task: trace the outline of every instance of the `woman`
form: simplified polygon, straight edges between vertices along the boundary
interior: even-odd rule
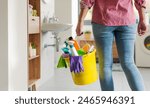
[[[92,6],[93,8],[92,23],[93,31],[97,49],[97,52],[99,56],[100,75],[100,79],[101,89],[104,91],[113,91],[114,87],[112,75],[112,66],[113,62],[112,57],[112,46],[114,38],[116,43],[119,57],[121,65],[124,71],[129,84],[131,89],[134,91],[143,91],[144,89],[144,84],[140,73],[134,63],[134,45],[136,34],[136,26],[135,22],[136,20],[134,13],[132,0],[81,0],[81,10],[76,31],[77,35],[80,36],[82,32],[83,27],[84,19],[88,11]],[[144,35],[146,31],[146,25],[144,21],[145,20],[144,15],[145,4],[145,0],[134,0],[134,3],[139,15],[138,32],[139,35]]]

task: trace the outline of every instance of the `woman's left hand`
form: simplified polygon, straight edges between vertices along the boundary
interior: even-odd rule
[[[139,21],[138,28],[138,34],[141,36],[145,34],[147,30],[147,27],[144,21]]]

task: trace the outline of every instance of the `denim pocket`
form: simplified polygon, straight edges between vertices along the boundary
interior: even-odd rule
[[[122,31],[131,32],[132,33],[136,33],[137,30],[135,29],[137,28],[136,24],[129,24],[131,25],[122,26]]]

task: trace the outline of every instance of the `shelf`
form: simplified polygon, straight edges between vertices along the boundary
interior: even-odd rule
[[[38,33],[29,33],[30,36],[36,36],[36,34],[40,34],[40,32]]]
[[[39,79],[31,79],[30,81],[29,79],[28,85],[31,86],[36,83]]]
[[[32,60],[37,58],[41,56],[39,55],[35,55],[37,56],[29,57],[29,60]]]
[[[28,86],[31,91],[35,91],[36,89],[36,85],[37,79],[38,81],[41,77],[41,66],[40,62],[41,63],[40,59],[41,51],[41,16],[40,9],[41,11],[40,5],[41,7],[40,0],[27,0],[28,2],[28,7],[29,5],[29,4],[33,6],[33,9],[37,11],[37,16],[28,16],[27,21],[28,19],[28,42],[27,40],[28,44],[28,48],[29,50],[29,47],[30,43],[34,43],[36,47],[36,54],[38,55],[31,57],[29,56],[28,59]],[[29,51],[28,50],[28,55],[29,55]]]

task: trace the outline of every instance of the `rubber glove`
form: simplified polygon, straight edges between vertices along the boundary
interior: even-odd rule
[[[84,71],[82,59],[82,56],[71,56],[70,59],[70,71],[73,72],[78,73]]]

